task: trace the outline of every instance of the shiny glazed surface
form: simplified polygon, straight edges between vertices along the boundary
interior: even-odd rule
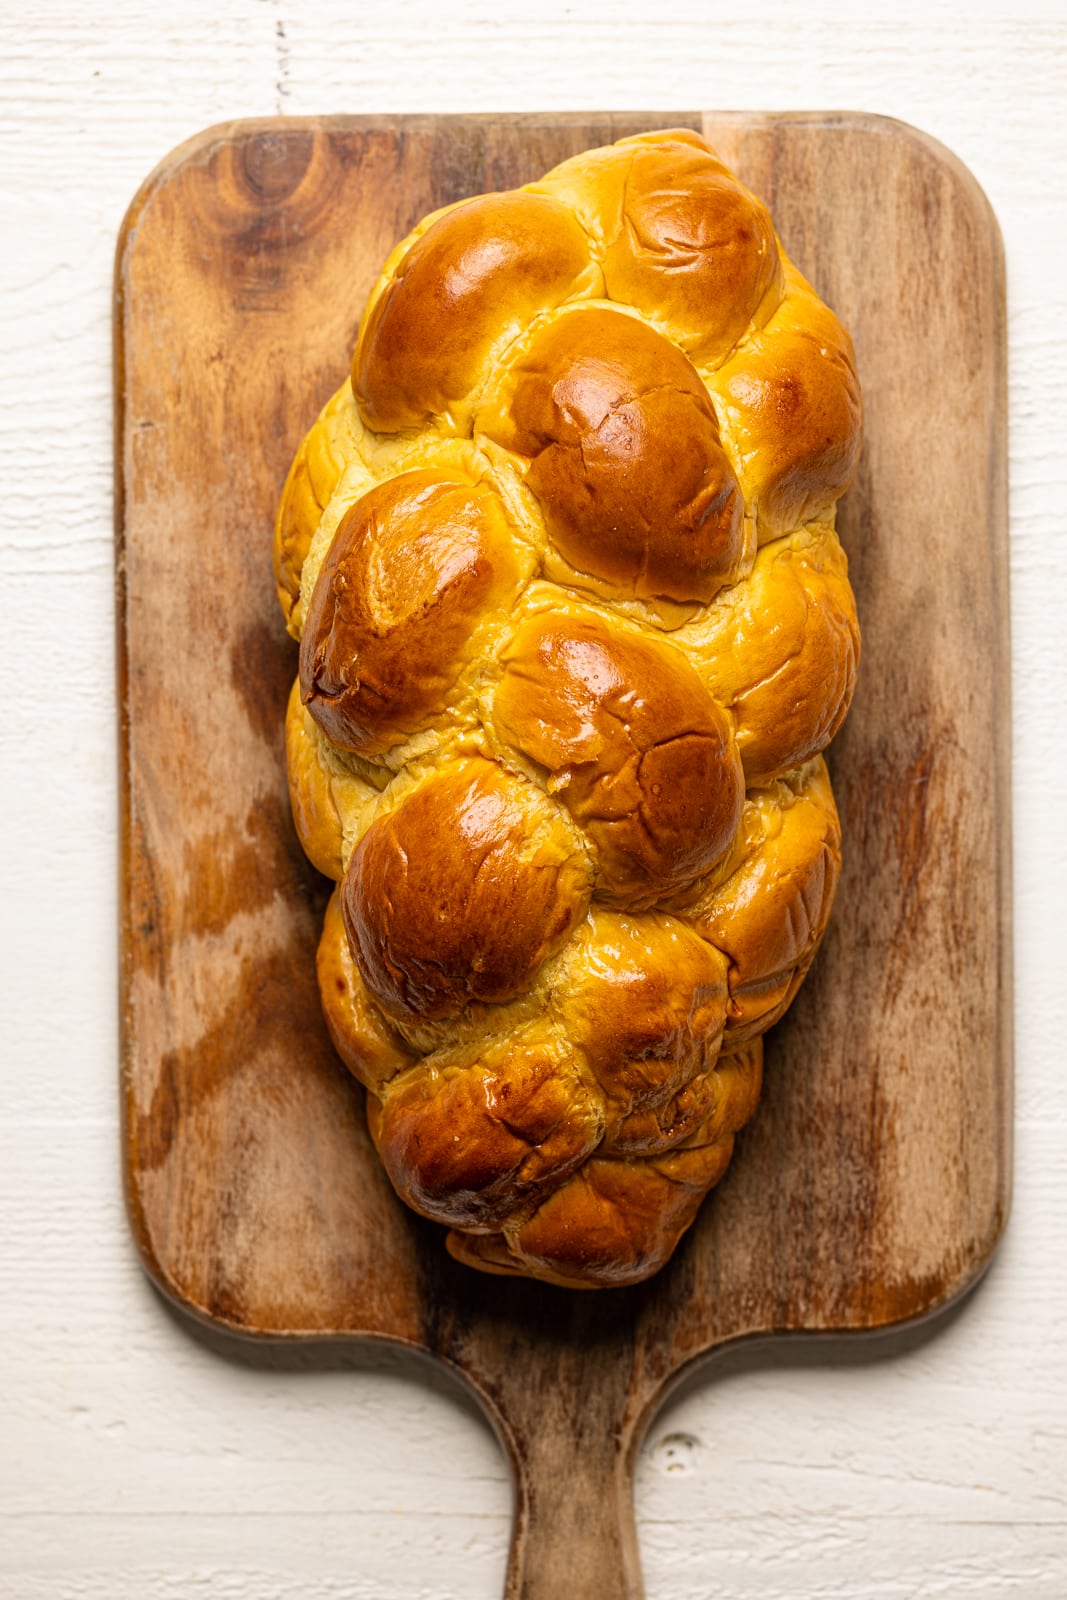
[[[527,189],[465,201],[428,218],[393,251],[371,295],[346,383],[299,449],[278,513],[275,576],[290,631],[301,640],[299,688],[289,703],[287,745],[294,820],[310,859],[338,883],[318,956],[324,1008],[338,1052],[367,1088],[370,1129],[395,1189],[416,1210],[450,1227],[449,1249],[469,1264],[589,1288],[639,1281],[665,1262],[730,1159],[734,1138],[759,1099],[762,1033],[784,1012],[816,953],[838,881],[841,836],[822,752],[845,716],[854,684],[860,638],[833,512],[858,458],[862,412],[849,337],[787,259],[766,212],[694,133],[647,134],[570,160]]]

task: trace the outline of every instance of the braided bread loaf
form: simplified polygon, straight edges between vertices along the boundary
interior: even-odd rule
[[[783,253],[767,212],[693,132],[646,134],[572,159],[524,189],[467,200],[429,216],[392,253],[366,307],[350,375],[299,448],[278,511],[275,551],[279,597],[301,655],[285,729],[293,817],[310,861],[336,882],[317,958],[325,1016],[340,1056],[368,1090],[368,1123],[391,1182],[409,1206],[449,1227],[448,1248],[469,1265],[581,1287],[634,1283],[661,1267],[723,1170],[760,1093],[762,1034],[788,1007],[823,935],[839,872],[839,826],[822,754],[851,700],[860,639],[834,514],[860,449],[861,407],[849,337]]]

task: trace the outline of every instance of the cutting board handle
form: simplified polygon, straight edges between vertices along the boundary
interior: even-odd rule
[[[610,1427],[597,1434],[603,1420],[591,1406],[587,1428],[576,1418],[572,1436],[542,1428],[523,1438],[509,1431],[505,1439],[514,1472],[515,1504],[504,1600],[644,1600],[633,1501],[633,1451]]]

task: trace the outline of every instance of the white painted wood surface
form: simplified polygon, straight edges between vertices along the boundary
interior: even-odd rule
[[[178,1325],[146,1285],[127,1236],[119,1186],[116,1069],[116,776],[112,599],[110,281],[115,236],[126,204],[144,175],[179,141],[218,119],[276,113],[609,108],[856,108],[897,116],[939,137],[969,165],[989,194],[1005,235],[1009,289],[1017,1037],[1017,1162],[1013,1221],[988,1279],[959,1310],[932,1327],[861,1345],[836,1343],[735,1352],[710,1369],[655,1421],[639,1469],[637,1509],[649,1600],[895,1600],[915,1596],[1061,1600],[1067,1589],[1067,1005],[1061,906],[1067,898],[1064,617],[1067,393],[1067,38],[1062,3],[896,5],[863,22],[843,0],[747,0],[745,6],[618,0],[614,3],[295,5],[285,0],[123,0],[95,12],[40,0],[31,12],[0,14],[0,191],[2,195],[0,455],[7,596],[2,641],[9,713],[3,745],[5,1019],[0,1120],[0,1596],[32,1600],[496,1600],[502,1581],[511,1499],[502,1455],[471,1405],[442,1377],[390,1353],[354,1356],[346,1367],[239,1362]]]

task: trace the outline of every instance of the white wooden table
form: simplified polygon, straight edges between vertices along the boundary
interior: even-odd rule
[[[987,1280],[946,1320],[869,1344],[829,1344],[733,1353],[708,1370],[655,1421],[639,1468],[638,1517],[649,1600],[892,1600],[915,1596],[1063,1600],[1067,1584],[1067,988],[1062,907],[1067,900],[1064,601],[1067,578],[1067,33],[1061,4],[898,6],[860,23],[844,0],[574,4],[287,4],[285,0],[120,0],[97,14],[42,0],[30,12],[0,16],[3,529],[6,568],[3,947],[5,984],[0,1131],[0,1596],[37,1600],[495,1600],[501,1590],[511,1501],[502,1455],[471,1404],[443,1378],[388,1352],[336,1363],[243,1364],[189,1334],[146,1285],[126,1232],[118,1170],[115,700],[113,682],[110,281],[115,236],[127,201],[153,164],[190,133],[231,116],[321,112],[849,107],[897,116],[937,136],[973,169],[1005,232],[1009,285],[1017,1052],[1016,1182],[1013,1221]]]

